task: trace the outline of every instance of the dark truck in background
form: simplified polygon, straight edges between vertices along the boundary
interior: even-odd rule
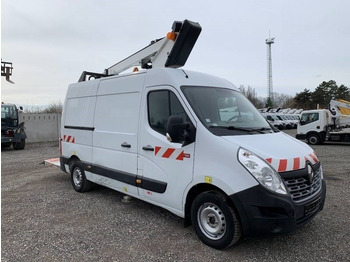
[[[18,110],[15,104],[3,103],[1,105],[1,147],[9,147],[12,145],[15,150],[21,150],[25,148],[25,139],[27,138],[24,126],[24,122],[19,123]]]

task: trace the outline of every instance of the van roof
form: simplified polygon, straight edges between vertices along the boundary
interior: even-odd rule
[[[210,74],[202,73],[185,69],[163,68],[154,68],[156,69],[151,69],[139,71],[139,72],[123,74],[106,77],[72,84],[69,86],[84,86],[88,87],[97,86],[100,81],[104,81],[112,79],[116,79],[124,77],[131,77],[143,74],[145,75],[145,86],[170,85],[175,87],[186,86],[210,86],[230,88],[233,89],[240,90],[228,81],[222,78],[211,75]]]

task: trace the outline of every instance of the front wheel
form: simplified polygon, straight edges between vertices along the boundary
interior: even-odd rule
[[[19,142],[14,143],[13,146],[14,150],[23,150],[25,147],[25,139],[21,139],[21,141]]]
[[[191,219],[196,233],[203,243],[216,249],[224,249],[238,242],[241,237],[241,226],[235,211],[229,204],[224,196],[215,191],[210,191],[208,192],[204,192],[197,196],[192,205],[191,210]]]
[[[81,193],[89,191],[91,189],[92,183],[86,179],[85,173],[83,169],[80,164],[81,163],[75,162],[72,164],[71,171],[71,180],[73,187],[77,192],[81,192]]]
[[[307,141],[308,143],[312,145],[317,145],[321,143],[321,139],[319,135],[317,134],[310,134],[309,136],[308,134]]]

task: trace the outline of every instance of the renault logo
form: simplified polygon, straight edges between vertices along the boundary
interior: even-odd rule
[[[312,184],[314,176],[314,172],[313,169],[310,164],[307,166],[308,175],[309,183]]]

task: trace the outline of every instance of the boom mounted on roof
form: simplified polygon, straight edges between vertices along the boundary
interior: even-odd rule
[[[147,69],[161,67],[178,68],[184,66],[196,42],[201,31],[201,27],[198,23],[187,20],[182,21],[184,22],[177,21],[173,22],[172,31],[168,33],[166,37],[152,41],[149,45],[130,56],[106,69],[103,74],[84,71],[80,77],[79,82],[86,81],[86,78],[100,78],[118,74],[132,67],[139,66],[144,69]]]

